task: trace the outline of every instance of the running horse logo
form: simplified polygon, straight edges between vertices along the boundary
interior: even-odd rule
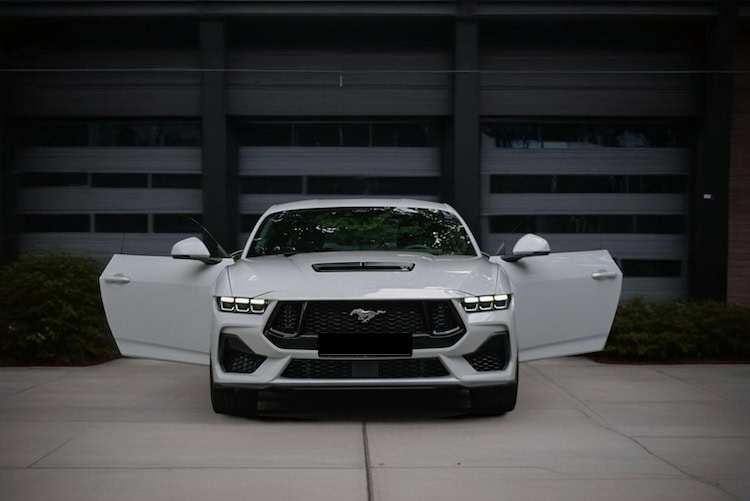
[[[387,312],[384,310],[376,310],[378,311],[370,310],[366,310],[359,308],[350,311],[349,317],[356,315],[358,320],[363,324],[367,323],[378,315],[384,314]]]

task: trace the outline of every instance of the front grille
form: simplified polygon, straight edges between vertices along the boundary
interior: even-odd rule
[[[501,334],[492,337],[480,346],[478,350],[470,354],[464,355],[465,360],[471,365],[474,370],[479,372],[496,371],[504,370],[509,360],[508,354],[509,350],[509,340],[507,334]]]
[[[442,348],[452,346],[465,334],[465,329],[451,301],[445,300],[436,301],[341,301],[279,302],[274,309],[264,331],[267,338],[278,347],[288,349],[316,350],[318,346],[317,339],[319,334],[410,334],[413,338],[413,349],[434,348]]]
[[[426,331],[421,302],[308,302],[301,326],[301,335],[323,333],[342,334],[365,333],[370,334],[417,333]],[[374,312],[376,316],[365,322],[358,320],[365,312]]]
[[[220,360],[222,368],[225,372],[236,373],[254,373],[266,359],[266,357],[253,353],[239,338],[233,335],[222,334],[219,342]]]
[[[442,377],[450,374],[438,358],[428,358],[426,359],[409,359],[366,361],[339,360],[293,359],[282,374],[282,377],[294,379],[350,379],[354,378],[371,379],[400,379]]]

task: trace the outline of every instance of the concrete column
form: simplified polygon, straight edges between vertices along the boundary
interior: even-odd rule
[[[703,119],[699,129],[699,137],[691,193],[691,248],[689,270],[689,294],[691,298],[725,300],[727,287],[728,219],[728,201],[731,136],[732,101],[732,57],[736,26],[735,8],[722,7],[720,13],[709,30],[707,45],[707,67],[712,71],[706,75],[704,84]]]
[[[223,21],[211,19],[200,22],[201,60],[203,69],[212,71],[204,71],[202,75],[201,92],[203,199],[203,224],[229,253],[238,247],[238,229],[237,163],[233,162],[227,128],[226,87],[226,75],[222,70],[226,64],[225,25]],[[206,238],[207,245],[212,249],[213,243]]]
[[[480,181],[479,90],[478,24],[476,20],[471,14],[473,10],[473,2],[460,1],[461,14],[455,21],[455,63],[454,90],[452,171],[449,176],[453,182],[452,203],[461,214],[477,238],[481,240],[480,229]]]

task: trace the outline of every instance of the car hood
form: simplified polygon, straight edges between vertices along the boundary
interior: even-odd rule
[[[394,252],[375,252],[346,252],[302,253],[289,256],[277,255],[241,260],[228,267],[227,274],[232,295],[273,299],[339,299],[362,298],[377,299],[426,298],[444,298],[486,294],[496,292],[508,292],[507,281],[503,280],[497,265],[489,262],[484,256],[434,256],[424,253]]]

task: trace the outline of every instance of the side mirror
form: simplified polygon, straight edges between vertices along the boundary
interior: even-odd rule
[[[210,252],[202,241],[195,237],[189,237],[174,244],[170,253],[173,258],[178,259],[182,259],[197,260],[209,265],[214,265],[219,263],[223,260],[220,258],[210,256]]]
[[[540,255],[546,255],[551,253],[549,243],[543,238],[534,234],[526,234],[518,240],[512,250],[511,254],[506,256],[502,256],[502,260],[509,262],[516,262],[525,257]]]

